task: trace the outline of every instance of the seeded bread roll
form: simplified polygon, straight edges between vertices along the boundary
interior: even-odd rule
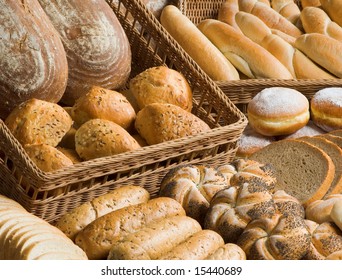
[[[249,223],[237,241],[237,245],[241,247],[245,252],[248,260],[300,260],[306,255],[309,249],[311,240],[310,235],[303,218],[295,215],[288,215],[274,214],[276,215],[255,219]]]
[[[82,160],[74,149],[70,149],[57,146],[56,149],[61,152],[72,161],[73,164],[82,162]]]
[[[132,151],[141,147],[134,138],[123,128],[114,122],[102,119],[91,119],[82,125],[77,131],[75,135],[75,144],[78,155],[84,160],[90,160],[96,158],[115,155],[120,153]]]
[[[217,192],[210,202],[210,206],[205,216],[203,227],[218,232],[223,238],[226,243],[235,243],[247,225],[251,220],[256,219],[265,215],[270,215],[276,212],[276,208],[271,193],[263,186],[256,183],[243,183],[242,186],[236,187],[229,187]]]
[[[54,147],[58,145],[62,138],[72,126],[73,121],[69,115],[60,105],[53,103],[33,98],[22,103],[14,109],[6,119],[5,123],[8,127],[14,136],[22,145],[29,144],[46,144]]]
[[[122,127],[127,130],[132,128],[136,115],[134,109],[127,99],[120,93],[116,91],[107,89],[100,87],[96,86],[92,86],[86,93],[76,100],[71,112],[72,117],[78,127],[86,122],[91,119],[105,119],[114,122]]]
[[[205,214],[208,209],[212,197],[220,190],[228,186],[225,177],[217,170],[213,168],[202,166],[187,165],[174,168],[165,175],[160,185],[160,189],[159,196],[171,197],[180,203],[186,211],[187,215],[202,223]]]
[[[176,105],[189,112],[191,112],[192,106],[192,91],[189,84],[183,75],[177,71],[164,66],[159,66],[150,68],[142,72],[130,80],[129,89],[135,98],[138,104],[140,109],[142,109],[147,105],[153,103],[168,103]]]
[[[74,242],[85,251],[89,259],[103,259],[107,258],[110,248],[126,235],[138,231],[150,223],[165,219],[168,217],[177,216],[184,216],[185,212],[181,205],[173,199],[166,197],[158,197],[143,203],[128,206],[111,212],[96,219],[77,234]]]
[[[124,186],[117,188],[106,194],[100,196],[75,208],[69,212],[65,214],[56,222],[55,226],[65,233],[64,234],[74,241],[77,234],[90,223],[102,216],[108,213],[127,206],[147,202],[149,199],[149,193],[144,188],[137,186],[130,185],[128,186]]]
[[[272,197],[276,206],[277,212],[283,215],[294,215],[299,216],[303,218],[305,218],[305,210],[299,200],[292,196],[288,194],[283,190],[277,190],[273,195]]]
[[[237,245],[233,243],[226,243],[226,244],[218,248],[213,254],[210,255],[205,259],[210,260],[246,260],[246,255],[244,251]]]
[[[161,103],[154,103],[146,106],[138,112],[135,123],[135,127],[138,132],[146,141],[150,145],[161,143],[163,142],[193,135],[210,130],[210,127],[205,122],[195,115],[173,104]]]
[[[337,251],[342,250],[342,232],[334,223],[330,222],[325,222],[321,224],[315,222],[310,220],[305,220],[306,224],[311,236],[311,241],[310,248],[304,259],[313,260],[323,260],[327,258],[331,254]]]
[[[156,260],[197,232],[201,230],[201,227],[197,221],[187,216],[172,216],[149,224],[139,230],[124,237],[116,242],[111,248],[108,256],[108,260]]]

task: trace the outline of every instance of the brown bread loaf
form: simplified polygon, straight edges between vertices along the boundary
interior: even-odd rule
[[[67,57],[58,33],[41,7],[37,0],[16,1],[10,0],[2,0],[0,6],[1,45],[0,52],[0,118],[5,119],[12,110],[21,103],[29,99],[34,98],[45,100],[51,102],[58,102],[64,93],[67,84],[68,72]]]
[[[91,85],[96,85],[106,88],[115,89],[119,88],[125,84],[129,76],[131,69],[131,51],[129,42],[123,29],[115,14],[105,0],[95,0],[91,1],[75,0],[49,1],[51,0],[39,0],[40,4],[58,32],[63,43],[67,56],[69,71],[67,88],[62,100],[69,105],[73,105],[74,101],[85,93]]]

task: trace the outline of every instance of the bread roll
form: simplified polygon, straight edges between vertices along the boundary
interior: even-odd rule
[[[247,37],[267,50],[283,64],[289,71],[294,78],[301,79],[332,79],[337,77],[335,77],[318,66],[310,59],[297,49],[295,48],[281,37],[272,33],[272,30],[260,19],[252,14],[239,11],[236,15],[236,21],[240,29]]]
[[[226,1],[222,3],[221,7],[219,8],[217,18],[218,20],[228,24],[235,28],[237,30],[239,30],[239,26],[236,24],[235,20],[235,16],[236,14],[239,10],[238,0],[226,0]]]
[[[233,243],[226,243],[226,244],[218,248],[213,254],[210,255],[205,259],[210,260],[246,260],[246,255],[244,251],[237,245]]]
[[[24,2],[9,0],[2,0],[0,6],[1,45],[0,52],[0,118],[5,119],[12,110],[21,103],[29,99],[34,98],[41,99],[50,102],[57,103],[61,98],[64,93],[67,84],[68,74],[68,68],[66,54],[61,41],[59,35],[39,4],[37,0],[28,0]]]
[[[145,70],[130,80],[129,89],[137,102],[140,109],[142,109],[147,105],[153,103],[168,103],[176,105],[187,111],[191,112],[192,106],[192,91],[189,84],[183,75],[177,71],[164,66],[157,66]]]
[[[77,154],[84,160],[90,160],[96,158],[114,155],[134,150],[140,148],[140,146],[134,138],[123,128],[114,122],[102,119],[91,119],[85,123],[76,131],[75,138],[75,146]]]
[[[108,213],[128,206],[146,202],[149,200],[150,196],[148,192],[143,188],[138,186],[129,185],[119,187],[110,192],[93,199],[92,201],[84,203],[65,214],[55,223],[55,226],[61,230],[64,234],[74,241],[77,234],[90,223],[102,216]]]
[[[227,187],[227,182],[224,176],[216,169],[199,165],[187,165],[174,168],[165,175],[160,185],[159,196],[171,197],[180,203],[185,210],[187,215],[195,219],[202,224],[205,215],[209,207],[210,202],[213,196],[220,190]]]
[[[110,250],[108,257],[108,260],[156,260],[197,232],[201,230],[201,227],[197,221],[187,216],[173,216],[152,223],[144,227],[139,230],[124,237],[115,243]]]
[[[158,258],[160,260],[202,260],[206,258],[210,255],[214,253],[218,248],[224,245],[224,242],[221,236],[217,233],[213,231],[209,230],[200,230],[189,237],[184,241],[178,245],[173,248],[169,251]]]
[[[321,4],[320,0],[300,0],[300,5],[301,3],[302,8],[309,7],[317,7],[321,6]]]
[[[295,215],[286,215],[274,214],[276,215],[255,219],[248,224],[246,228],[237,241],[237,245],[241,247],[245,252],[248,260],[299,260],[303,258],[309,250],[311,238],[303,218]]]
[[[160,220],[164,220],[168,217],[177,216],[184,216],[185,212],[181,205],[173,199],[165,197],[161,197],[159,198],[155,198],[143,203],[128,206],[111,212],[96,219],[76,235],[75,243],[85,251],[89,259],[103,259],[107,258],[110,248],[126,235],[137,231],[149,224]]]
[[[342,58],[340,54],[342,53],[342,43],[332,38],[322,34],[316,33],[308,33],[310,34],[305,34],[297,38],[295,43],[295,47],[299,49],[311,59],[318,64],[336,76],[342,79]]]
[[[303,26],[306,33],[318,33],[326,35],[331,37],[341,42],[342,42],[342,27],[341,27],[330,19],[328,15],[321,9],[316,7],[306,7],[301,11],[300,18]]]
[[[304,208],[298,199],[288,194],[283,190],[277,190],[273,195],[272,197],[274,201],[278,213],[279,213],[283,215],[294,215],[299,216],[303,218],[305,218],[305,210]]]
[[[75,150],[75,135],[77,130],[73,125],[65,134],[61,140],[58,144],[58,146],[63,148]]]
[[[250,13],[260,18],[270,28],[277,29],[283,32],[296,38],[302,34],[301,30],[298,28],[287,19],[279,13],[270,7],[256,0],[239,0],[239,5],[240,11]]]
[[[271,29],[272,34],[278,35],[280,37],[285,41],[291,45],[294,46],[294,45],[296,38],[281,31],[276,29],[272,29],[271,27],[270,31]]]
[[[61,152],[72,161],[73,164],[82,162],[82,159],[78,156],[77,152],[73,149],[64,148],[59,146],[57,146],[56,149]]]
[[[100,87],[96,86],[92,86],[86,93],[76,100],[74,105],[71,110],[71,115],[77,126],[80,126],[86,122],[91,119],[103,119],[107,120],[112,121],[119,125],[125,129],[128,130],[133,127],[133,124],[135,120],[136,114],[134,109],[127,99],[120,93],[116,91],[107,89]]]
[[[217,192],[210,202],[210,206],[204,220],[204,228],[213,230],[219,233],[223,238],[226,243],[235,243],[247,225],[252,220],[265,215],[270,215],[276,211],[276,207],[272,198],[272,194],[263,186],[256,183],[245,183],[240,186],[226,188]]]
[[[233,65],[243,73],[250,78],[270,78],[289,79],[293,78],[289,71],[272,55],[263,48],[249,39],[229,25],[214,19],[206,19],[199,23],[198,27],[213,43],[232,63]]]
[[[338,0],[320,0],[321,5],[324,11],[328,14],[331,19],[339,25],[342,26],[342,3]]]
[[[340,200],[335,202],[331,210],[330,216],[333,221],[338,227],[342,232],[342,200]]]
[[[178,139],[182,137],[186,137],[210,130],[209,125],[195,115],[173,104],[161,103],[153,103],[146,106],[138,112],[135,123],[135,127],[137,131],[146,141],[150,145],[161,143],[167,141]]]
[[[239,74],[235,68],[225,57],[196,27],[178,8],[172,5],[168,5],[163,9],[160,20],[162,25],[179,44],[193,59],[203,70],[208,76],[214,80],[218,81],[239,80]]]
[[[75,0],[52,1],[48,0],[39,0],[40,4],[58,32],[63,43],[67,56],[69,71],[67,87],[62,99],[65,104],[73,105],[74,101],[84,94],[88,90],[90,86],[96,85],[106,88],[117,89],[125,85],[131,70],[131,51],[128,39],[122,27],[115,14],[108,4],[103,0],[95,0],[91,1]]]
[[[17,106],[8,116],[5,121],[5,123],[13,135],[22,145],[29,144],[46,144],[55,147],[71,127],[73,122],[69,115],[60,105],[53,103],[33,98],[26,101]]]
[[[326,260],[342,260],[342,250],[338,250],[340,251],[337,251],[331,254],[326,257]]]
[[[300,16],[301,11],[300,10],[297,4],[296,4],[294,0],[271,0],[271,7],[280,14],[287,19],[292,23],[296,25],[297,22]]]

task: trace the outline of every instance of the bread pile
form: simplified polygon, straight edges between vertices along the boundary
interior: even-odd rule
[[[247,259],[276,259],[280,260],[297,259],[338,259],[342,246],[341,217],[342,202],[341,203],[342,194],[332,195],[323,200],[316,199],[309,203],[304,203],[286,191],[279,189],[277,172],[270,164],[264,164],[254,160],[238,159],[229,164],[212,169],[216,172],[211,181],[205,185],[193,180],[196,173],[196,168],[204,168],[200,166],[186,166],[171,171],[164,177],[166,181],[161,183],[160,196],[166,195],[175,199],[182,204],[186,212],[189,216],[197,219],[204,229],[213,230],[221,235],[225,243],[237,244],[245,252]],[[203,216],[199,218],[194,215],[192,210],[203,204],[203,197],[207,197],[207,206]],[[222,175],[226,180],[226,187],[220,189],[216,188],[216,182],[221,186]],[[193,181],[193,186],[186,188],[187,182]],[[193,196],[197,192],[203,195]],[[301,191],[305,192],[307,184]],[[205,196],[208,192],[211,196]],[[323,206],[327,210],[322,210]]]
[[[243,78],[310,79],[331,79],[342,78],[342,62],[340,54],[342,50],[342,30],[340,16],[342,5],[340,1],[321,0],[318,7],[308,3],[302,7],[297,6],[297,1],[289,0],[228,0],[222,2],[215,19],[205,19],[196,25],[192,22],[174,6],[168,5],[163,9],[160,19],[161,23],[170,34],[212,79],[218,81],[237,80]],[[173,22],[182,22],[182,27],[175,26]]]

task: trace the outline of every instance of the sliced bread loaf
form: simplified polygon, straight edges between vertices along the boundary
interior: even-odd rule
[[[334,178],[335,170],[334,164],[329,156],[322,150],[306,142],[294,140],[283,140],[275,142],[265,147],[251,156],[250,159],[258,161],[262,163],[270,163],[275,168],[277,181],[276,189],[283,189],[289,194],[295,197],[302,203],[304,207],[312,201],[322,198],[330,187],[331,184]]]
[[[327,195],[334,194],[338,194],[342,192],[342,149],[340,148],[334,143],[322,137],[303,137],[298,139],[298,140],[308,142],[321,149],[329,155],[333,162],[335,166],[335,174],[334,179],[330,187],[325,195],[325,198]]]
[[[334,130],[328,133],[331,135],[333,135],[337,136],[342,137],[342,129],[336,129],[338,130]]]
[[[335,135],[329,134],[331,133],[327,133],[325,134],[319,135],[316,137],[322,137],[334,143],[340,147],[341,149],[342,147],[342,137],[340,137]]]

